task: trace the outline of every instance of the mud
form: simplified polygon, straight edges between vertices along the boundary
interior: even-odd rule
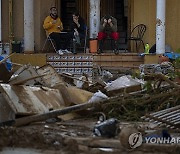
[[[117,154],[121,153],[126,154],[126,153],[139,154],[147,153],[148,154],[154,153],[151,148],[150,151],[142,148],[139,152],[137,148],[129,151],[121,146],[118,136],[114,138],[109,138],[93,137],[92,131],[94,126],[97,121],[96,119],[81,119],[83,118],[64,122],[60,121],[53,122],[53,120],[48,120],[48,124],[47,122],[34,123],[30,125],[22,127],[0,127],[0,154],[12,154],[16,153],[21,154],[21,153],[26,154],[30,154],[28,153],[35,154],[60,154],[58,153],[67,154],[85,154],[83,153],[92,154]],[[155,152],[158,153],[166,153],[165,151],[161,152]],[[129,125],[129,123],[125,123],[122,125]]]
[[[0,128],[0,150],[1,150],[6,147],[21,148],[27,148],[43,150],[58,151],[60,150],[66,152],[75,153],[79,152],[78,144],[77,144],[75,140],[68,139],[65,137],[75,137],[80,136],[87,137],[92,135],[91,127],[93,122],[87,122],[80,124],[78,120],[74,122],[76,123],[70,121],[68,122],[57,122],[52,124],[50,123],[37,123],[32,125],[32,124],[28,126],[18,128],[12,127],[8,127]]]

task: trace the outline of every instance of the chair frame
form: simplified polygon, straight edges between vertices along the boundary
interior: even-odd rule
[[[44,51],[46,45],[48,41],[49,41],[53,48],[56,53],[58,53],[58,52],[55,45],[53,41],[53,39],[51,39],[49,35],[48,35],[45,41],[43,46],[42,51]],[[87,41],[88,32],[88,28],[86,25],[85,29],[85,33],[84,42],[83,52],[86,53]],[[73,42],[72,40],[72,47],[74,48],[76,48],[76,46],[74,47]],[[70,50],[71,52],[71,48],[70,46]],[[48,49],[49,51],[49,48]]]
[[[140,24],[136,26],[132,29],[129,39],[128,37],[128,40],[133,41],[135,41],[136,45],[136,51],[140,52],[139,51],[139,48],[142,42],[142,44],[144,49],[145,49],[145,45],[143,41],[143,37],[146,31],[146,25],[142,24]],[[137,32],[136,36],[133,35],[136,30]],[[138,43],[139,41],[139,45]]]
[[[43,46],[42,51],[44,51],[46,45],[48,41],[49,41],[53,48],[56,53],[57,53],[57,50],[55,45],[53,41],[53,39],[51,39],[49,35],[48,35],[45,41]],[[49,51],[49,47],[50,47],[49,45],[48,49]]]

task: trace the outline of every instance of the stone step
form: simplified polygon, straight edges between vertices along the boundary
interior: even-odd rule
[[[128,49],[128,44],[126,43],[119,43],[118,46],[119,49]]]

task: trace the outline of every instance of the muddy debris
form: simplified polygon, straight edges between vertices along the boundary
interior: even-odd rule
[[[20,67],[16,72],[8,74],[9,76],[6,81],[3,79],[0,85],[0,147],[2,151],[5,147],[22,148],[30,148],[42,150],[49,150],[53,153],[121,153],[176,153],[180,148],[177,144],[171,145],[151,145],[144,143],[144,140],[135,146],[130,140],[132,134],[141,133],[143,137],[154,134],[159,135],[157,131],[162,132],[166,127],[169,135],[179,137],[179,119],[173,115],[176,125],[171,125],[171,120],[161,118],[166,117],[166,113],[177,112],[177,116],[179,116],[178,112],[174,109],[179,109],[180,101],[180,84],[173,79],[178,75],[170,76],[177,73],[172,64],[168,63],[159,65],[141,65],[139,75],[134,77],[132,72],[128,74],[127,73],[114,74],[108,70],[103,70],[99,69],[99,75],[94,80],[85,74],[77,78],[72,74],[63,73],[59,75],[52,66],[48,65],[41,67],[34,67],[29,64]],[[100,112],[104,118],[98,118]],[[163,117],[155,116],[160,114]]]

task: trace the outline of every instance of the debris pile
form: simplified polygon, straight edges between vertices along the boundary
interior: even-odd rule
[[[69,122],[73,119],[96,118],[99,113],[104,116],[99,116],[99,121],[95,120],[88,130],[89,132],[85,136],[97,138],[99,137],[116,139],[114,143],[114,148],[112,144],[108,147],[120,150],[120,146],[115,146],[120,144],[126,148],[129,149],[128,139],[130,134],[138,131],[142,133],[143,135],[147,133],[147,128],[154,129],[166,126],[166,128],[179,130],[179,126],[180,84],[172,77],[177,77],[177,75],[172,76],[172,74],[178,74],[179,69],[175,68],[170,62],[164,62],[160,64],[141,65],[137,76],[134,76],[132,72],[128,74],[114,74],[107,70],[101,70],[98,76],[91,78],[84,72],[80,78],[64,72],[59,75],[51,65],[46,65],[42,67],[35,67],[29,64],[21,66],[19,64],[19,69],[14,72],[8,70],[3,59],[0,63],[0,78],[1,82],[0,87],[0,126],[5,135],[0,134],[3,139],[2,141],[7,144],[11,144],[5,139],[7,137],[6,126],[11,126],[8,131],[22,134],[18,131],[24,126],[31,127],[43,124],[39,132],[35,131],[35,133],[40,133],[39,136],[42,140],[46,140],[45,136],[41,134],[41,130],[44,133],[51,130],[55,133],[59,130],[64,131],[66,135],[62,134],[58,136],[54,135],[47,139],[53,140],[54,149],[62,142],[63,145],[68,144],[72,141],[72,137],[75,142],[76,148],[74,149],[79,149],[79,144],[89,147],[98,145],[93,139],[77,138],[73,138],[85,131],[66,134],[68,130],[66,130],[63,122]],[[131,125],[130,130],[123,121],[128,122],[128,126],[132,121],[137,124],[141,121],[141,125]],[[99,147],[103,147],[107,142],[101,141]],[[143,121],[147,121],[148,125],[142,124]],[[49,141],[44,143],[47,147]],[[87,143],[83,143],[86,139]],[[61,130],[59,126],[63,127]]]

